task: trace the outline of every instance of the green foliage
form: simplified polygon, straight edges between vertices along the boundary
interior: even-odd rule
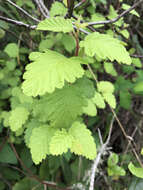
[[[112,153],[108,159],[108,166],[107,171],[109,176],[115,176],[113,177],[121,176],[125,176],[126,174],[125,170],[121,167],[120,168],[117,164],[119,160],[119,158],[117,154],[113,153]]]
[[[39,127],[32,130],[32,134],[30,138],[29,146],[31,151],[33,161],[37,164],[43,160],[41,159],[45,159],[47,154],[50,153],[49,148],[49,144],[51,139],[56,131],[56,129],[52,128],[47,125],[41,125],[43,126],[39,126]]]
[[[111,107],[115,109],[116,105],[116,100],[114,94],[113,96],[114,88],[113,84],[107,81],[100,81],[97,85],[98,91],[101,92],[104,99]]]
[[[132,183],[130,185],[129,190],[142,190],[143,180],[143,179],[139,178],[133,178]]]
[[[91,98],[94,94],[94,90],[92,82],[87,79],[82,78],[78,80],[75,84],[71,85],[72,84],[67,84],[63,89],[57,90],[54,93],[50,94],[44,96],[41,100],[37,101],[36,105],[34,108],[33,113],[34,111],[34,116],[39,117],[39,120],[43,122],[48,121],[50,121],[52,126],[59,127],[57,128],[66,127],[70,127],[70,126],[75,119],[76,121],[77,116],[82,114],[83,113],[83,109],[81,109],[87,105],[87,98]]]
[[[143,178],[143,168],[139,168],[135,167],[133,163],[131,161],[128,166],[129,169],[131,173],[137,177],[142,178]]]
[[[67,152],[70,147],[71,149],[73,138],[72,140],[72,136],[68,134],[66,130],[64,129],[63,128],[60,132],[60,130],[56,131],[52,139],[51,138],[50,147],[50,153],[53,155],[60,155]]]
[[[108,59],[112,61],[116,60],[116,61],[120,63],[121,62],[130,65],[131,63],[131,59],[129,56],[129,54],[119,40],[114,38],[109,35],[105,34],[101,34],[97,32],[93,32],[95,33],[90,34],[86,37],[84,41],[81,42],[81,47],[84,47],[85,49],[85,53],[89,56],[93,57],[95,55],[101,59],[105,60]],[[109,48],[110,46],[110,50]]]
[[[125,10],[129,9],[131,6],[127,4],[122,4],[122,8]],[[130,13],[138,17],[140,17],[140,15],[134,10],[133,9]]]
[[[67,8],[65,8],[65,6],[59,2],[55,1],[52,5],[51,9],[50,10],[50,15],[51,17],[58,16],[65,16],[67,12]]]
[[[26,70],[26,71],[23,77],[25,80],[22,87],[23,91],[26,95],[31,96],[43,95],[47,92],[51,93],[54,92],[55,88],[62,88],[64,85],[66,80],[67,81],[71,83],[75,82],[76,78],[79,78],[83,76],[84,72],[84,71],[80,65],[81,61],[77,59],[67,58],[64,56],[54,51],[48,50],[46,50],[45,53],[41,53],[35,52],[30,55],[30,59],[34,61],[32,64],[27,65]]]
[[[9,124],[12,131],[16,131],[21,128],[24,123],[25,123],[28,118],[29,113],[27,109],[23,107],[16,107],[13,111],[12,109],[9,119]]]
[[[8,144],[5,144],[3,148],[0,153],[0,162],[2,163],[17,164],[17,160],[14,153]]]
[[[75,154],[84,156],[89,159],[91,159],[91,160],[95,158],[97,153],[96,152],[96,145],[95,145],[93,137],[92,138],[91,133],[86,127],[86,126],[77,122],[73,123],[73,124],[69,130],[69,134],[73,136],[73,141],[71,149],[71,152],[74,152]],[[85,140],[86,138],[86,142]],[[90,146],[90,150],[89,148]]]
[[[55,32],[62,32],[67,33],[73,31],[73,27],[71,19],[65,19],[61,17],[55,17],[53,18],[45,19],[45,20],[40,22],[37,27],[37,30],[42,30],[47,31],[47,30]]]
[[[12,189],[13,190],[30,190],[36,188],[38,190],[42,190],[42,188],[43,190],[42,185],[39,184],[36,180],[28,178],[25,178],[15,184]]]
[[[18,56],[18,52],[19,52],[17,44],[13,43],[9,43],[5,48],[4,50],[9,56],[10,57],[14,58]]]
[[[50,126],[46,125],[41,126],[32,130],[32,134],[30,138],[29,146],[31,151],[33,161],[37,164],[43,160],[41,159],[45,159],[47,154],[58,155],[65,153],[70,149],[73,153],[84,156],[89,159],[94,159],[96,156],[96,145],[95,145],[93,137],[91,136],[91,132],[88,130],[84,124],[80,124],[79,122],[75,122],[70,128],[68,132],[64,129],[59,130]],[[88,146],[90,146],[90,150],[89,151]],[[85,143],[85,139],[86,137],[86,141]],[[36,140],[39,139],[38,141]]]

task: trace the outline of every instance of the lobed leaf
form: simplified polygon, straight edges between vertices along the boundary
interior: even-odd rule
[[[54,135],[54,134],[56,131],[56,129],[52,128],[47,125],[43,125],[41,126],[33,129],[32,134],[30,138],[30,142],[29,145],[32,156],[32,158],[35,164],[39,164],[42,160],[46,158],[46,155],[50,153],[49,150],[49,144],[51,139]]]
[[[101,34],[97,32],[93,32],[95,33],[90,34],[87,36],[86,36],[85,40],[80,43],[80,46],[85,48],[85,53],[89,56],[93,57],[95,55],[100,58],[104,60],[108,59],[112,61],[116,60],[116,61],[120,63],[121,62],[130,65],[132,61],[130,57],[128,52],[127,52],[125,48],[118,39],[116,39],[107,34]]]
[[[28,119],[29,113],[27,109],[23,107],[16,107],[15,109],[11,111],[11,114],[9,118],[9,124],[12,131],[16,131],[22,127],[22,126],[26,121]]]
[[[60,155],[67,152],[70,147],[71,149],[72,141],[72,136],[68,134],[68,132],[64,129],[60,130],[56,131],[56,132],[52,138],[50,144],[50,153],[53,155]]]
[[[42,30],[47,31],[47,30],[55,32],[63,32],[65,33],[73,31],[73,27],[71,19],[66,19],[62,17],[53,17],[46,19],[40,22],[37,27],[37,30]]]
[[[76,83],[72,84],[68,84],[63,87],[65,88],[55,90],[55,92],[51,94],[48,94],[41,99],[42,100],[37,101],[36,105],[34,107],[34,111],[33,109],[34,116],[39,118],[39,120],[43,122],[50,121],[50,125],[53,126],[60,128],[70,127],[73,122],[77,117],[83,113],[83,107],[87,107],[87,98],[91,98],[94,94],[94,90],[93,83],[89,80],[85,78],[81,78],[83,79],[78,79]]]
[[[75,154],[84,156],[89,159],[93,160],[96,156],[96,145],[92,136],[91,137],[91,133],[90,130],[87,129],[85,125],[78,122],[74,122],[70,129],[69,130],[69,134],[73,136],[73,141],[71,149],[71,152],[75,153]]]
[[[50,93],[54,92],[55,88],[61,88],[64,86],[65,82],[66,81],[71,83],[75,82],[76,79],[82,77],[84,73],[84,71],[80,65],[81,61],[77,59],[77,60],[71,58],[67,58],[60,54],[54,51],[48,50],[44,53],[40,53],[36,52],[37,53],[32,53],[30,57],[34,62],[26,66],[26,72],[25,72],[23,77],[25,80],[22,86],[23,91],[26,95],[31,96],[43,95],[47,92]]]

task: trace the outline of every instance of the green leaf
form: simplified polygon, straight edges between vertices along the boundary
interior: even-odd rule
[[[91,116],[96,116],[97,114],[97,112],[96,105],[95,105],[93,100],[92,99],[88,99],[88,105],[85,107],[83,107],[83,112],[88,115]]]
[[[63,44],[65,49],[67,49],[65,50],[71,53],[75,48],[76,46],[75,38],[74,40],[73,36],[67,34],[63,34],[62,40],[62,44]]]
[[[50,16],[53,17],[58,15],[63,16],[65,16],[67,12],[67,8],[60,2],[54,1],[56,2],[52,3],[52,6],[50,10]]]
[[[113,19],[117,17],[118,15],[116,11],[112,5],[111,4],[109,10],[109,14],[108,17],[107,15],[108,19]],[[120,18],[117,22],[113,23],[115,25],[121,27],[123,24],[123,18]]]
[[[101,94],[97,92],[95,92],[95,94],[93,98],[92,99],[94,103],[95,103],[98,108],[104,109],[106,105],[105,104],[103,96]]]
[[[143,81],[140,81],[136,83],[133,89],[135,93],[138,93],[143,92]]]
[[[135,67],[142,68],[142,64],[140,59],[138,58],[132,58],[132,62]]]
[[[103,96],[106,102],[114,109],[116,108],[116,100],[114,95],[110,93],[104,93]]]
[[[117,73],[112,63],[108,62],[104,62],[104,68],[107,73],[112,75],[113,76],[117,76]]]
[[[41,124],[38,120],[34,119],[32,120],[27,124],[26,125],[25,136],[24,137],[26,145],[29,147],[30,139],[30,138],[32,134],[33,129],[39,127]]]
[[[114,86],[111,82],[107,81],[100,81],[99,83],[98,81],[97,87],[99,92],[104,93],[102,94],[107,93],[113,93],[114,91]]]
[[[119,156],[117,154],[113,153],[109,156],[108,161],[108,166],[111,167],[117,164],[119,160]]]
[[[17,44],[13,43],[9,43],[5,48],[4,51],[10,56],[8,57],[16,58],[18,55],[19,50]]]
[[[125,30],[121,30],[120,28],[117,28],[117,31],[127,39],[129,38],[130,34],[128,31],[129,30],[123,29]]]
[[[136,177],[132,179],[131,182],[130,187],[129,185],[129,190],[142,190],[143,184],[143,179],[139,178],[136,178]]]
[[[122,4],[122,9],[126,10],[130,8],[131,6],[127,4],[123,3],[125,4]],[[138,17],[140,17],[140,16],[137,11],[133,10],[128,13],[130,13]]]
[[[14,153],[8,144],[5,144],[1,150],[0,153],[0,162],[2,163],[17,164],[17,160],[15,154]]]
[[[34,189],[38,190],[42,190],[42,185],[40,185],[38,181],[34,179],[29,178],[25,178],[19,181],[13,186],[12,190],[33,190],[31,189],[35,190]]]
[[[84,156],[89,159],[92,160],[96,157],[96,145],[92,136],[91,137],[91,133],[90,130],[87,129],[85,125],[78,122],[77,122],[73,123],[73,124],[69,130],[69,134],[73,136],[73,141],[71,149],[71,152],[75,153],[75,154]]]
[[[42,21],[38,24],[37,29],[38,30],[50,31],[57,32],[63,32],[65,33],[73,31],[73,27],[71,19],[65,19],[62,17],[55,17],[53,18],[49,18]]]
[[[63,129],[61,130],[56,131],[56,132],[52,138],[50,144],[50,153],[53,155],[60,155],[67,152],[70,147],[71,149],[72,141],[72,135],[71,137],[65,129]]]
[[[83,76],[84,72],[80,64],[81,62],[77,60],[71,58],[67,58],[60,54],[56,52],[49,50],[48,50],[44,53],[32,53],[31,58],[34,62],[28,65],[27,64],[26,71],[23,77],[25,80],[22,87],[23,91],[26,95],[31,96],[43,95],[47,92],[50,93],[54,92],[55,88],[62,88],[64,85],[65,81],[72,83],[75,82],[76,78],[79,78]]]
[[[87,36],[86,36],[85,40],[80,43],[80,46],[85,48],[85,53],[89,56],[93,57],[95,55],[100,58],[104,60],[108,59],[112,61],[116,60],[116,61],[120,63],[121,62],[130,65],[132,61],[130,57],[128,52],[127,52],[125,48],[118,39],[116,39],[107,34],[101,34],[97,32],[93,32],[95,33],[90,34]]]
[[[128,168],[132,174],[136,176],[136,177],[143,178],[143,168],[139,168],[135,167],[133,163],[131,161],[128,166]]]
[[[120,106],[126,109],[130,109],[131,105],[131,94],[127,91],[120,91]]]
[[[107,171],[109,176],[125,176],[126,174],[125,170],[123,168],[116,165],[113,166],[108,168]]]
[[[77,116],[81,115],[83,112],[83,107],[87,106],[87,98],[91,98],[94,94],[94,90],[93,83],[89,80],[85,78],[81,78],[83,79],[78,79],[76,83],[72,84],[73,85],[69,84],[65,85],[63,89],[57,89],[54,93],[50,94],[48,94],[38,101],[34,107],[34,116],[39,118],[39,120],[43,122],[50,121],[50,125],[60,128],[70,127],[74,120],[76,120]]]
[[[51,139],[54,135],[54,134],[56,131],[56,129],[52,128],[51,127],[47,125],[44,125],[37,128],[35,128],[32,130],[32,134],[31,136],[29,145],[32,156],[32,158],[35,164],[39,164],[42,160],[46,158],[46,155],[50,153],[49,148],[49,144],[51,140]]]
[[[27,121],[29,114],[28,110],[26,108],[22,107],[16,107],[15,109],[11,111],[11,114],[9,118],[9,124],[12,131],[16,131],[21,128],[23,124]]]

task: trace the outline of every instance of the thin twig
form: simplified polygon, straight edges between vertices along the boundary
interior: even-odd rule
[[[45,5],[43,1],[44,0],[39,0],[39,2],[41,6],[45,12],[47,16],[47,18],[51,16],[50,15],[49,11]]]
[[[34,25],[31,25],[24,23],[21,21],[14,20],[6,17],[0,16],[0,20],[2,20],[16,25],[23,26],[30,29],[34,29],[38,26]]]
[[[131,57],[136,58],[143,58],[143,55],[139,55],[133,54],[135,55],[130,55]]]
[[[40,11],[45,18],[49,18],[49,12],[47,8],[45,7],[44,3],[40,0],[34,0]]]
[[[130,8],[126,10],[115,18],[110,20],[103,21],[93,22],[88,22],[88,26],[97,25],[101,25],[113,23],[117,22],[120,18],[124,17],[125,15],[133,10],[143,2],[143,0],[140,0],[137,2],[132,6]]]
[[[103,144],[102,145],[98,154],[97,155],[97,156],[93,163],[91,171],[90,183],[89,190],[94,190],[94,183],[95,175],[96,171],[101,159],[101,157],[104,153],[106,150],[110,140],[113,126],[114,120],[114,116],[111,121],[110,128],[106,142]]]
[[[36,18],[35,18],[32,16],[26,11],[20,7],[10,0],[6,0],[6,1],[15,7],[27,16],[33,20],[37,22],[40,22],[40,20],[39,20]]]
[[[96,82],[97,84],[98,82],[98,81],[93,71],[92,70],[91,66],[88,64],[87,65],[87,66],[94,79]]]
[[[82,1],[75,5],[74,8],[75,9],[82,5],[84,3],[85,3],[86,0],[82,0]]]

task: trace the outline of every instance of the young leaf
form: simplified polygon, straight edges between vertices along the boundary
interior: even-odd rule
[[[143,178],[143,168],[139,168],[135,167],[133,163],[131,161],[128,166],[129,169],[131,173],[137,177],[142,178]]]
[[[111,82],[107,81],[100,81],[97,85],[98,91],[104,94],[105,93],[113,93],[114,91],[114,86]]]
[[[56,32],[63,32],[65,33],[73,31],[73,27],[72,22],[70,19],[66,19],[62,17],[56,17],[52,18],[53,17],[46,19],[40,22],[37,27],[37,30],[51,31]]]
[[[113,153],[109,156],[108,161],[108,166],[111,167],[117,164],[119,160],[119,156],[117,154]]]
[[[95,92],[95,94],[93,98],[92,99],[94,103],[95,103],[98,108],[104,109],[106,105],[105,104],[103,96],[101,94],[97,92]]]
[[[26,145],[30,148],[29,146],[30,140],[32,133],[33,129],[39,127],[41,124],[38,120],[34,119],[30,121],[26,126],[27,129],[25,131],[25,136],[24,137]]]
[[[117,76],[117,73],[112,63],[108,62],[104,62],[104,68],[107,73],[112,75],[113,76]]]
[[[52,3],[52,6],[50,10],[50,16],[53,17],[58,15],[63,16],[65,16],[67,12],[67,8],[60,2],[56,1]]]
[[[4,50],[9,56],[10,57],[14,58],[18,56],[18,50],[19,52],[18,45],[14,43],[9,43],[5,48]]]
[[[122,9],[126,10],[130,8],[132,6],[129,5],[124,3],[123,5],[122,3]],[[128,13],[130,13],[138,17],[140,17],[140,15],[138,14],[139,13],[134,10],[133,10]]]
[[[15,109],[11,111],[11,114],[9,118],[9,124],[12,131],[16,131],[22,127],[22,126],[26,121],[28,119],[29,113],[27,109],[23,107],[19,107],[15,108]]]
[[[115,165],[113,166],[108,168],[107,171],[109,176],[125,176],[126,174],[125,170],[121,167],[117,166],[119,165]]]
[[[35,164],[39,164],[42,160],[46,158],[46,155],[50,153],[49,150],[49,144],[51,139],[54,135],[54,134],[56,131],[56,129],[52,128],[47,125],[44,125],[37,128],[34,128],[32,132],[32,135],[31,136],[29,145],[32,156],[32,158]]]
[[[72,83],[75,82],[76,78],[79,78],[83,76],[84,72],[80,64],[81,62],[77,60],[71,58],[67,58],[60,54],[54,51],[48,50],[44,53],[38,53],[38,52],[31,55],[31,59],[35,61],[27,66],[23,77],[25,80],[22,87],[23,91],[26,95],[31,96],[44,95],[46,92],[51,93],[56,89],[54,88],[62,88],[64,85],[65,81]]]
[[[96,116],[97,114],[97,112],[96,105],[95,105],[93,100],[92,99],[88,99],[88,105],[85,107],[83,107],[83,112],[88,115],[91,116]]]
[[[78,122],[74,122],[72,126],[69,130],[69,134],[73,136],[73,141],[71,149],[71,152],[75,153],[75,154],[84,156],[89,159],[93,160],[96,156],[96,145],[92,136],[91,137],[91,133],[90,130],[87,129],[85,125]]]
[[[63,129],[61,130],[56,131],[56,132],[52,138],[50,144],[50,153],[53,155],[60,155],[67,152],[70,147],[71,149],[72,141],[72,135],[71,137],[65,129]]]
[[[114,109],[116,108],[116,100],[114,95],[110,93],[104,93],[103,96],[106,102]]]
[[[93,57],[95,55],[100,58],[105,60],[108,59],[112,61],[116,60],[116,61],[120,63],[121,62],[130,65],[131,63],[132,62],[128,52],[127,52],[125,48],[118,39],[116,39],[107,34],[101,34],[97,32],[95,32],[93,33],[88,35],[85,39],[85,40],[80,43],[80,46],[85,48],[85,53],[89,56]]]

